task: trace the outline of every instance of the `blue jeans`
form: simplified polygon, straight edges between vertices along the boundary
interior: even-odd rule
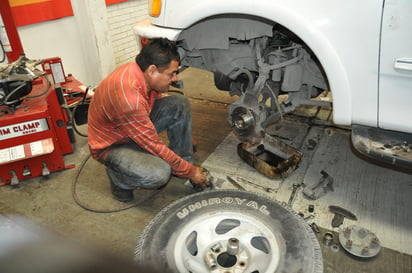
[[[131,190],[137,188],[158,188],[164,185],[169,181],[171,173],[171,168],[169,164],[159,157],[151,154],[140,147],[135,142],[124,144],[117,144],[110,147],[110,151],[104,162],[108,176],[114,184],[123,189]],[[151,112],[150,117],[158,133],[167,130],[167,134],[169,141],[169,148],[182,158],[193,163],[192,123],[190,104],[189,100],[183,96],[178,94],[161,98],[156,101]]]

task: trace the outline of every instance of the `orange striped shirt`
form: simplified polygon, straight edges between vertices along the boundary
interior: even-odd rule
[[[118,68],[100,83],[96,89],[90,104],[88,112],[88,141],[91,154],[93,158],[99,161],[103,160],[107,154],[108,150],[107,148],[114,144],[125,143],[132,140],[144,149],[166,161],[171,167],[174,174],[181,177],[191,178],[195,172],[195,166],[189,162],[186,161],[172,151],[160,140],[155,128],[150,118],[150,113],[156,99],[161,98],[161,93],[155,92],[148,92],[145,83],[143,73],[138,65],[134,62],[130,62]]]

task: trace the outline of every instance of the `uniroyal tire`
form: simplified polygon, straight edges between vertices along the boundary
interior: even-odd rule
[[[197,193],[177,200],[159,212],[144,230],[139,239],[136,247],[135,258],[138,263],[151,266],[161,272],[188,273],[220,272],[277,273],[323,273],[323,264],[321,251],[317,238],[306,222],[289,208],[272,199],[255,193],[233,190],[213,190]]]

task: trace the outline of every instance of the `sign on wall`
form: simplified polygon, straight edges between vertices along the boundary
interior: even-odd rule
[[[70,16],[73,16],[73,12],[70,0],[8,0],[12,11],[14,20],[17,27],[41,22],[57,19]],[[110,5],[122,2],[125,2],[129,0],[105,0],[106,5]]]
[[[61,18],[69,16],[73,16],[73,12],[70,0],[9,0],[9,2],[13,15],[14,20],[17,27],[32,24]]]
[[[129,0],[105,0],[106,4],[106,5],[117,4],[115,3],[125,2]]]

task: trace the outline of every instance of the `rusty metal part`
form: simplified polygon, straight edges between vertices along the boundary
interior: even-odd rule
[[[312,229],[315,234],[320,234],[320,229],[316,223],[314,222],[310,224],[311,229]]]
[[[363,258],[370,258],[376,256],[380,252],[381,248],[380,242],[376,235],[372,232],[360,226],[353,225],[342,229],[339,233],[339,241],[342,247],[347,251],[353,255]]]
[[[329,210],[335,214],[334,218],[332,220],[332,224],[331,222],[332,227],[338,227],[343,224],[344,218],[347,218],[351,220],[357,220],[357,218],[354,214],[347,210],[341,207],[332,205],[330,207],[329,205]]]
[[[293,147],[269,135],[265,135],[260,142],[256,144],[252,144],[248,142],[240,143],[237,148],[237,150],[239,157],[262,174],[271,178],[284,178],[294,171],[298,166],[302,158],[302,153]]]

